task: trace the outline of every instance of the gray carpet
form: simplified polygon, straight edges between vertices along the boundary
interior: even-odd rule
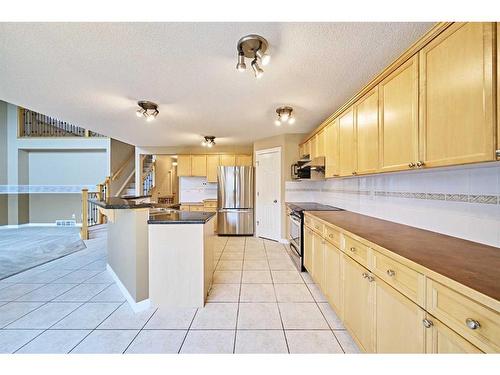
[[[0,280],[39,265],[86,248],[84,242],[80,239],[78,227],[24,227],[18,228],[0,229]]]

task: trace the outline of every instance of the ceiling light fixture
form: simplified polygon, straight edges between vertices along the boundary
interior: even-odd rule
[[[215,136],[204,136],[204,139],[201,143],[202,146],[205,147],[211,148],[216,145],[215,140]]]
[[[152,121],[157,117],[159,113],[158,106],[156,103],[149,101],[138,101],[138,103],[137,103],[140,108],[136,111],[136,116],[140,118],[141,117],[145,118],[148,123]]]
[[[274,122],[276,126],[281,126],[281,124],[286,123],[291,124],[295,123],[295,118],[292,113],[293,112],[293,108],[289,106],[283,106],[276,109],[276,113],[278,114],[278,117]]]
[[[236,66],[236,69],[241,72],[246,71],[245,57],[251,59],[252,59],[251,66],[254,72],[255,78],[260,78],[264,72],[259,63],[265,67],[270,61],[270,55],[266,53],[269,45],[266,39],[258,35],[252,34],[243,37],[239,40],[237,45],[238,57],[238,62]]]

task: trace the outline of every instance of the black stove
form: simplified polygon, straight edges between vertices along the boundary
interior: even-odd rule
[[[294,202],[292,203],[286,203],[290,211],[288,219],[289,223],[289,238],[290,244],[289,249],[289,254],[292,260],[300,272],[306,271],[303,264],[304,244],[304,211],[343,211],[343,209],[337,207],[311,202]]]
[[[293,211],[302,213],[304,211],[342,211],[343,209],[336,207],[317,203],[313,202],[294,202],[292,203],[287,203],[287,206]]]

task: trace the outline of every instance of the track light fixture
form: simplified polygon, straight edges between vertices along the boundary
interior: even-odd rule
[[[136,116],[140,118],[143,117],[149,122],[153,121],[158,115],[159,113],[158,106],[157,104],[150,101],[140,101],[137,103],[140,108],[136,111]]]
[[[240,73],[246,70],[245,57],[251,59],[252,59],[251,66],[256,78],[260,78],[264,72],[260,65],[264,66],[268,64],[270,60],[270,55],[265,53],[269,47],[267,40],[261,36],[252,34],[243,37],[239,40],[237,45],[238,57],[236,68]]]
[[[215,140],[215,136],[204,136],[204,139],[201,143],[202,146],[205,147],[211,148],[216,145]]]
[[[278,117],[274,122],[276,126],[280,126],[284,123],[292,124],[295,123],[295,119],[292,114],[293,110],[293,108],[289,106],[283,106],[276,109],[276,113],[278,114]]]

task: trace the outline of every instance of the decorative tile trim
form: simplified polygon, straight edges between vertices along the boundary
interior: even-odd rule
[[[367,190],[359,190],[336,188],[306,189],[294,189],[287,187],[286,192],[307,191],[314,191],[335,193],[351,195],[383,197],[410,199],[419,199],[437,201],[442,201],[479,204],[494,204],[492,205],[500,204],[500,196],[492,195],[479,195],[457,194],[438,193],[412,192],[384,191],[377,190],[373,191]]]

